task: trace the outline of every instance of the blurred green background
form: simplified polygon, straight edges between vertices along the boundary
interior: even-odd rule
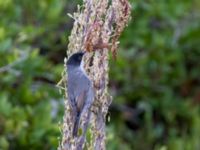
[[[107,150],[200,150],[200,1],[196,0],[148,0],[144,1],[140,0],[131,0],[133,11],[131,21],[121,37],[117,60],[115,62],[111,57],[110,68],[110,92],[113,97],[113,101],[108,114],[111,119],[107,127]],[[63,110],[63,98],[55,86],[60,79],[63,68],[63,60],[66,55],[67,41],[73,22],[66,14],[76,10],[76,4],[81,1],[69,0],[36,0],[32,1],[24,0],[0,0],[0,118],[0,150],[21,150],[25,149],[32,150],[40,149],[43,150],[55,150],[58,145],[60,134],[59,124],[62,120]]]

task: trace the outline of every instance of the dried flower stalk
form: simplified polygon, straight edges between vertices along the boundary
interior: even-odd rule
[[[111,97],[109,96],[107,87],[108,83],[108,73],[109,69],[108,62],[108,50],[110,50],[115,58],[118,45],[118,40],[120,35],[124,28],[127,24],[130,18],[130,5],[127,0],[83,0],[83,7],[78,6],[77,12],[70,16],[74,19],[74,23],[72,31],[69,37],[69,42],[67,54],[69,56],[74,53],[81,50],[85,50],[89,52],[84,59],[85,63],[85,68],[90,78],[93,83],[95,90],[95,100],[91,111],[93,112],[90,120],[87,114],[85,114],[81,121],[81,125],[83,126],[86,124],[90,123],[91,127],[90,133],[91,137],[91,141],[86,141],[84,132],[80,137],[74,138],[71,136],[72,128],[72,116],[70,108],[67,100],[66,83],[66,73],[64,73],[63,78],[61,84],[64,83],[65,97],[65,112],[63,120],[62,133],[62,140],[60,145],[58,149],[63,150],[76,150],[83,149],[83,147],[87,147],[87,149],[104,150],[105,148],[105,122],[106,116],[109,106],[111,103]]]

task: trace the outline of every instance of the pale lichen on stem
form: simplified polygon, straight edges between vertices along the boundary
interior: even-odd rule
[[[111,103],[111,98],[108,93],[108,87],[107,87],[109,79],[108,77],[109,65],[109,58],[108,54],[110,49],[114,57],[116,57],[116,52],[118,45],[118,39],[124,28],[127,24],[130,18],[131,7],[127,0],[83,0],[83,6],[78,6],[77,12],[72,15],[70,15],[74,20],[73,28],[69,37],[69,43],[67,52],[68,56],[78,51],[83,50],[89,51],[84,59],[85,63],[85,68],[93,84],[95,91],[95,98],[94,103],[91,109],[93,113],[89,120],[86,114],[81,120],[82,127],[85,123],[90,123],[91,130],[89,130],[91,137],[90,141],[86,141],[83,134],[76,138],[72,137],[72,115],[67,99],[66,82],[66,72],[63,76],[61,84],[64,83],[65,94],[65,113],[63,119],[62,134],[62,138],[61,143],[58,149],[63,150],[76,150],[82,149],[83,146],[87,147],[87,149],[104,150],[105,148],[105,140],[106,136],[105,129],[106,115],[108,111],[109,106]]]

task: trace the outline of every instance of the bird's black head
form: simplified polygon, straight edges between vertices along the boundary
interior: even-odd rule
[[[72,54],[68,60],[67,63],[67,65],[76,66],[80,66],[82,59],[82,58],[85,53],[86,52],[78,52],[73,54]]]

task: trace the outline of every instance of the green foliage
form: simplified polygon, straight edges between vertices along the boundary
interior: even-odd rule
[[[109,122],[107,130],[107,148],[111,150],[132,150],[200,150],[200,111],[199,107],[200,97],[200,24],[200,18],[199,14],[200,4],[198,0],[186,1],[187,0],[177,1],[154,0],[146,1],[132,0],[133,12],[132,14],[133,18],[120,39],[120,47],[116,62],[111,59],[110,68],[110,90],[113,97],[113,105],[110,110],[111,121]],[[28,1],[26,0],[0,0],[0,79],[0,149],[6,150],[11,149],[57,149],[60,134],[58,122],[62,121],[63,109],[63,99],[55,85],[60,80],[63,67],[63,62],[67,45],[67,39],[73,22],[65,14],[74,11],[77,1],[41,0]]]
[[[200,82],[199,78],[200,74],[200,40],[200,30],[199,2],[195,1],[167,1],[162,0],[160,1],[147,1],[149,2],[137,1],[133,1],[133,20],[124,33],[121,39],[121,50],[116,61],[112,61],[111,66],[110,74],[112,81],[117,87],[117,93],[114,98],[114,103],[121,105],[127,105],[137,112],[138,110],[143,112],[141,114],[134,117],[138,119],[135,123],[130,121],[134,118],[126,118],[122,115],[117,117],[117,123],[109,125],[115,129],[114,137],[120,137],[120,143],[127,142],[131,149],[142,150],[150,149],[189,150],[196,150],[200,149],[200,145],[198,141],[200,140],[200,126],[198,122],[200,121],[199,104],[200,100],[199,98]],[[123,127],[119,124],[123,121],[127,123]],[[107,145],[110,145],[115,138],[112,138]],[[127,124],[131,131],[122,129],[127,128]],[[123,115],[125,110],[121,110]]]
[[[55,86],[58,81],[59,81],[63,67],[63,57],[59,58],[53,55],[60,52],[64,53],[66,43],[64,40],[66,36],[64,30],[63,25],[67,24],[67,17],[65,14],[64,1],[50,0],[46,0],[42,1],[38,0],[34,1],[25,1],[27,0],[13,1],[9,0],[5,1],[0,0],[0,14],[1,18],[0,25],[0,79],[0,133],[0,149],[6,150],[7,149],[56,149],[58,144],[58,137],[60,137],[60,133],[58,123],[61,119],[61,115],[63,110],[62,98]]]

